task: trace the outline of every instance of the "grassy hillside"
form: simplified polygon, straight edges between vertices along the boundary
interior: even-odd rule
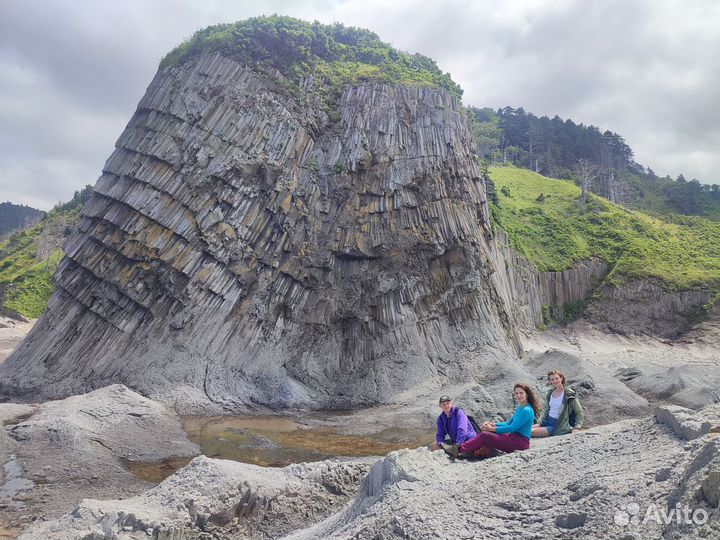
[[[612,269],[609,279],[625,276],[632,278],[658,278],[670,290],[705,287],[720,291],[720,223],[695,216],[670,215],[664,220],[636,211],[632,211],[591,194],[586,205],[580,202],[580,188],[570,181],[551,179],[524,169],[512,167],[490,167],[489,172],[497,194],[497,204],[491,203],[494,222],[508,233],[512,246],[542,270],[563,270],[569,268],[577,261],[594,257],[606,261]]]
[[[92,193],[92,186],[87,186],[82,191],[76,192],[73,200],[54,209],[39,223],[30,228],[14,233],[0,243],[0,307],[17,312],[29,318],[38,318],[45,309],[50,298],[55,290],[54,275],[57,265],[63,257],[62,244],[71,233],[83,205]]]
[[[550,178],[574,179],[580,184],[579,160],[585,160],[597,168],[597,175],[590,184],[590,191],[607,198],[615,197],[624,206],[662,217],[669,213],[700,216],[720,221],[720,184],[702,184],[696,179],[686,180],[682,174],[674,180],[669,177],[659,177],[649,168],[635,162],[633,152],[621,135],[589,125],[576,124],[570,119],[538,117],[522,108],[504,107],[496,110],[469,106],[467,110],[469,123],[475,138],[477,155],[496,164],[510,164],[532,170]]]

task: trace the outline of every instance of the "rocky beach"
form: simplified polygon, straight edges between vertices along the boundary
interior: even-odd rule
[[[2,520],[4,537],[26,539],[82,539],[365,538],[538,538],[558,537],[607,538],[714,538],[720,535],[720,407],[705,403],[692,410],[648,394],[648,401],[606,373],[599,358],[593,357],[600,337],[585,325],[554,337],[555,350],[531,351],[546,345],[547,333],[527,341],[527,366],[540,382],[548,365],[568,370],[578,389],[593,388],[583,396],[589,427],[568,436],[533,441],[530,451],[481,460],[457,461],[421,446],[392,452],[383,457],[345,457],[272,468],[199,455],[201,450],[180,427],[182,421],[174,410],[118,385],[59,401],[30,405],[0,404],[4,427],[0,441],[4,471]],[[369,436],[398,425],[431,428],[437,411],[434,394],[412,405],[372,408],[325,416],[320,423],[346,433]],[[600,350],[613,350],[618,363],[632,357],[636,364],[692,358],[663,342],[648,340],[649,352],[643,357],[643,349],[617,337],[606,338]],[[191,461],[158,485],[139,478],[124,465],[129,461],[157,462],[184,455]],[[457,402],[475,414],[479,388],[457,387]],[[680,522],[670,512],[677,508],[696,513]],[[712,350],[703,348],[706,362],[713,359]]]
[[[164,58],[67,235],[49,303],[37,322],[0,319],[0,537],[27,540],[394,539],[457,538],[720,539],[720,322],[717,279],[693,267],[676,280],[622,263],[685,229],[634,213],[561,179],[528,201],[520,197],[544,181],[533,172],[522,188],[502,186],[503,210],[493,181],[477,154],[477,130],[461,100],[462,89],[429,58],[395,50],[369,31],[272,16],[202,30]],[[532,441],[530,450],[462,461],[430,450],[441,393],[479,420],[508,420],[514,411],[513,384],[521,381],[545,395],[548,371],[562,369],[585,409],[585,424],[568,435]],[[533,262],[522,227],[501,226],[526,216],[543,231],[600,249],[554,267]],[[578,240],[550,219],[549,200],[586,220],[592,234]],[[602,236],[613,219],[646,236],[616,247],[618,232]],[[526,175],[506,166],[495,178]],[[696,256],[707,267],[716,249]],[[689,230],[701,227],[694,220],[676,220]]]

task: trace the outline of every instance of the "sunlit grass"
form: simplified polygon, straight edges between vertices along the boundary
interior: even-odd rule
[[[599,258],[611,266],[610,278],[657,278],[669,289],[677,290],[698,287],[717,289],[720,285],[720,223],[693,216],[669,215],[665,220],[639,212],[632,211],[591,194],[586,204],[580,203],[580,188],[568,181],[547,178],[527,170],[513,167],[491,167],[489,173],[496,187],[499,205],[493,205],[493,220],[508,233],[511,244],[540,270],[565,270],[582,259]]]

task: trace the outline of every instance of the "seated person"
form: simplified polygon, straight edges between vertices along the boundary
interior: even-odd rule
[[[461,443],[476,436],[476,432],[462,408],[454,407],[453,403],[450,397],[446,396],[441,396],[439,400],[439,405],[442,411],[437,420],[437,427],[436,442],[431,446],[431,450],[438,450],[441,444],[445,442],[449,439],[450,444]]]
[[[555,370],[548,372],[548,380],[553,388],[546,395],[544,411],[539,421],[533,426],[532,437],[543,437],[567,434],[582,427],[584,416],[582,408],[575,392],[572,388],[565,387],[566,378],[562,371]]]
[[[539,401],[533,390],[526,384],[516,383],[514,387],[514,396],[518,406],[511,420],[507,422],[485,422],[481,427],[481,432],[472,439],[460,444],[442,444],[441,446],[445,452],[453,458],[461,457],[466,458],[475,456],[480,457],[489,457],[494,449],[509,453],[518,450],[527,450],[530,446],[531,430],[536,417],[540,411]]]

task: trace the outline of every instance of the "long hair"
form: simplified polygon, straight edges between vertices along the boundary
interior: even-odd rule
[[[534,390],[527,384],[523,383],[516,383],[513,388],[513,390],[518,387],[523,389],[527,396],[527,400],[533,409],[535,414],[536,419],[540,417],[542,410],[542,406],[538,397]]]

